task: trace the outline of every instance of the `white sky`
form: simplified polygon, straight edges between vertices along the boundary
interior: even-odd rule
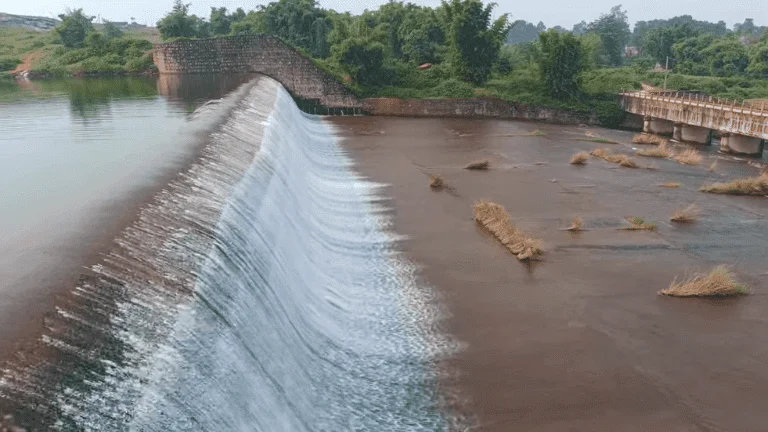
[[[513,19],[523,19],[536,23],[541,20],[549,27],[560,25],[567,28],[580,21],[590,21],[620,2],[628,12],[630,22],[660,18],[668,18],[678,15],[688,14],[697,19],[715,22],[722,20],[730,26],[747,18],[754,18],[756,25],[768,25],[768,0],[733,0],[727,1],[705,0],[547,0],[534,1],[515,0],[495,0],[498,4],[497,13],[509,13]],[[174,0],[0,0],[0,12],[28,15],[55,17],[68,8],[83,8],[87,14],[114,21],[128,21],[133,16],[139,23],[154,25],[172,6]],[[192,5],[192,13],[207,17],[212,6],[225,6],[230,9],[240,7],[249,10],[269,1],[239,0],[184,0]],[[386,0],[319,0],[322,7],[358,13],[367,8],[372,9]],[[421,5],[435,6],[440,4],[440,0],[410,0]]]

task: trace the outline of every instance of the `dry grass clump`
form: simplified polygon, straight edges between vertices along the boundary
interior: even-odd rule
[[[678,154],[672,158],[679,163],[687,165],[698,165],[702,162],[703,158],[699,152],[692,148],[690,148]]]
[[[542,131],[538,129],[529,134],[529,136],[540,137],[546,136],[546,134]]]
[[[692,223],[697,221],[699,215],[699,211],[698,207],[694,203],[686,208],[677,210],[673,215],[670,220],[674,222],[685,223]]]
[[[490,167],[490,162],[487,160],[477,160],[472,162],[465,166],[465,169],[470,170],[488,170]]]
[[[653,231],[657,230],[657,225],[652,223],[647,223],[643,218],[639,217],[634,217],[627,220],[632,224],[628,227],[622,228],[623,230],[634,231],[644,230]]]
[[[717,167],[717,160],[710,165],[708,172],[713,173],[716,171]]]
[[[673,182],[668,182],[659,185],[660,187],[671,188],[678,188],[682,186],[681,183]]]
[[[583,222],[581,218],[576,216],[573,220],[572,225],[566,230],[573,232],[577,232],[582,231]]]
[[[637,168],[638,166],[635,161],[628,156],[623,154],[612,154],[606,149],[599,148],[590,152],[591,155],[619,165],[624,167],[633,168]]]
[[[674,152],[669,148],[667,140],[655,147],[649,148],[637,151],[636,154],[640,156],[652,157],[665,158],[674,157]]]
[[[635,135],[632,140],[632,143],[638,144],[655,145],[660,145],[663,143],[667,142],[667,139],[653,134],[641,133],[643,134]]]
[[[676,279],[667,289],[660,291],[661,295],[680,297],[722,297],[744,295],[749,293],[748,287],[737,282],[733,273],[727,266],[721,265],[716,267],[708,274],[696,274],[678,282]]]
[[[760,176],[756,177],[735,180],[727,183],[716,183],[709,185],[702,186],[701,190],[705,192],[720,194],[743,195],[750,195],[761,196],[768,195],[768,172],[764,172]]]
[[[442,189],[444,185],[444,179],[439,175],[434,175],[430,176],[430,187],[434,189]]]
[[[482,201],[474,206],[475,220],[484,227],[511,252],[516,255],[519,260],[524,261],[538,258],[543,252],[543,244],[542,240],[527,237],[512,224],[508,213],[504,207],[498,204],[492,202]]]
[[[573,156],[570,161],[570,164],[577,165],[585,165],[587,161],[589,158],[590,154],[586,152],[580,152]]]

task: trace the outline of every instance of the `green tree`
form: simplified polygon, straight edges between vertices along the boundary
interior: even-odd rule
[[[184,37],[189,38],[197,37],[205,33],[207,29],[201,25],[202,21],[197,16],[189,14],[189,4],[182,3],[182,0],[175,0],[173,8],[168,14],[157,23],[157,27],[163,39]]]
[[[749,57],[749,65],[747,69],[747,72],[752,75],[759,78],[768,78],[768,33],[765,34],[762,42],[751,47]]]
[[[110,22],[105,22],[103,32],[106,39],[110,40],[119,38],[123,36],[123,31],[114,24]]]
[[[537,61],[542,78],[552,97],[563,99],[572,99],[579,95],[581,74],[585,67],[584,49],[580,40],[576,37],[569,33],[560,33],[554,30],[550,30],[539,35],[540,49],[540,54]]]
[[[232,23],[231,28],[231,35],[260,34],[266,33],[265,14],[261,11],[251,11],[242,18]]]
[[[232,20],[230,15],[227,14],[227,7],[222,7],[218,8],[212,7],[211,10],[210,17],[211,33],[214,35],[228,35],[231,31]]]
[[[61,24],[55,28],[55,32],[59,37],[64,45],[69,48],[79,48],[83,46],[88,33],[93,30],[92,20],[96,17],[91,17],[84,15],[82,9],[78,9],[73,11],[68,11],[66,14],[58,15],[61,20]]]
[[[749,60],[746,47],[735,38],[725,38],[717,40],[701,52],[709,66],[709,73],[714,76],[726,77],[743,74],[749,64]]]
[[[508,16],[504,14],[492,23],[491,17],[495,4],[491,3],[486,6],[479,0],[443,0],[442,9],[447,37],[449,58],[455,74],[460,79],[476,84],[481,84],[485,82],[499,56],[500,48],[509,30]]]
[[[291,44],[308,50],[314,57],[325,58],[330,54],[330,47],[327,41],[332,26],[324,10],[319,8],[315,0],[279,0],[262,7],[263,19],[263,28],[266,33],[277,36]]]
[[[388,81],[388,72],[383,68],[384,60],[384,53],[385,49],[384,45],[378,42],[374,42],[361,39],[347,39],[340,45],[334,46],[334,59],[359,84],[365,86],[380,86]]]
[[[400,34],[399,37],[402,42],[401,52],[404,60],[419,64],[428,63],[438,63],[441,59],[443,48],[445,41],[445,35],[439,19],[433,9],[429,8],[410,8],[404,18],[399,30]]]
[[[683,74],[698,75],[707,75],[709,72],[709,66],[703,51],[712,44],[715,39],[712,34],[700,34],[702,35],[687,38],[673,45],[672,48],[676,62],[675,67],[675,71]]]
[[[608,14],[602,14],[597,20],[590,24],[590,31],[594,32],[600,36],[601,40],[604,57],[607,64],[611,66],[620,66],[623,62],[625,54],[625,49],[630,38],[630,31],[626,11],[622,11],[620,4],[611,9]]]
[[[647,32],[644,40],[645,54],[651,56],[660,64],[664,65],[668,57],[674,61],[674,54],[672,47],[677,43],[687,38],[694,36],[694,33],[687,24],[673,27],[661,27],[652,29]]]

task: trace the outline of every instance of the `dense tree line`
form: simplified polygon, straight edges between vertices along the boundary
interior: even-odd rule
[[[683,16],[665,20],[640,21],[631,32],[626,11],[619,4],[590,22],[582,21],[569,30],[558,26],[549,29],[542,23],[534,24],[520,20],[511,23],[506,15],[493,19],[494,4],[476,0],[444,0],[440,6],[432,8],[396,1],[389,1],[377,9],[354,15],[320,8],[315,0],[277,0],[246,13],[241,9],[231,12],[224,8],[213,8],[205,20],[189,13],[189,5],[177,0],[174,7],[157,25],[164,39],[250,34],[275,35],[313,58],[315,62],[364,94],[407,97],[468,97],[479,93],[534,103],[564,103],[593,107],[628,82],[612,79],[613,88],[590,79],[584,86],[584,76],[592,71],[628,66],[648,70],[669,58],[673,69],[684,74],[720,76],[768,76],[768,42],[765,30],[749,19],[729,30],[724,22],[710,23]]]

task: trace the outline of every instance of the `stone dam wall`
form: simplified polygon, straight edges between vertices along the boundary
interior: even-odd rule
[[[525,120],[563,124],[579,124],[598,125],[599,121],[595,115],[525,104],[511,103],[494,98],[444,99],[407,99],[383,98],[361,99],[336,79],[318,67],[308,58],[276,37],[264,35],[250,35],[209,39],[185,40],[156,45],[153,53],[155,63],[160,74],[259,73],[270,77],[281,83],[296,99],[302,110],[315,114],[366,114],[378,116],[488,118]],[[642,120],[629,115],[622,127],[633,129],[642,129]]]
[[[154,61],[160,74],[189,73],[258,73],[269,76],[279,82],[295,96],[318,103],[328,108],[360,108],[360,101],[353,93],[331,76],[319,68],[309,59],[276,37],[261,35],[210,39],[182,40],[170,43],[157,45],[153,52]]]

